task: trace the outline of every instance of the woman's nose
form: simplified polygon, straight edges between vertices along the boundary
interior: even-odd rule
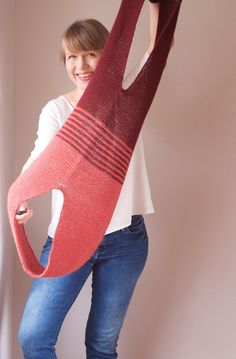
[[[84,57],[80,57],[79,59],[78,57],[77,64],[77,68],[80,70],[84,69],[88,67],[88,64],[85,58]]]

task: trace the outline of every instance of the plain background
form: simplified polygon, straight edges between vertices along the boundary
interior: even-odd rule
[[[236,355],[236,220],[236,147],[235,96],[236,84],[235,61],[235,18],[236,6],[233,0],[223,2],[219,0],[197,1],[189,0],[182,3],[175,36],[175,45],[170,54],[158,91],[143,128],[146,158],[156,214],[145,216],[149,234],[149,259],[132,300],[119,341],[120,359],[234,359]],[[94,17],[101,21],[110,29],[120,4],[119,0],[100,1],[88,0],[69,1],[55,0],[0,0],[0,206],[1,211],[0,226],[1,233],[0,260],[1,297],[0,302],[0,356],[5,359],[22,359],[17,341],[17,330],[31,280],[23,271],[20,265],[9,229],[6,211],[6,195],[9,185],[18,174],[33,148],[40,110],[48,100],[70,90],[71,86],[62,64],[57,60],[61,33],[73,20]],[[90,281],[88,281],[64,323],[57,347],[58,357],[70,359],[85,358],[84,341],[84,331],[90,303]],[[34,202],[34,219],[27,228],[34,248],[38,252],[45,239],[49,220],[49,197]],[[130,69],[142,55],[148,44],[148,9],[145,3],[138,27],[128,66]]]

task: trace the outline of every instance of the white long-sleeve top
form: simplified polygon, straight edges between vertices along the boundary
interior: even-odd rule
[[[154,211],[147,171],[146,167],[144,150],[142,134],[141,130],[132,155],[123,186],[110,222],[105,234],[107,234],[130,225],[131,221],[131,216],[135,214],[144,214],[153,213]],[[43,107],[40,115],[37,134],[37,138],[35,142],[33,151],[23,167],[22,172],[34,161],[50,142],[69,116],[73,110],[72,104],[62,95],[50,101]],[[61,191],[57,190],[52,190],[51,221],[48,230],[48,235],[53,238],[58,224],[63,203],[63,195]],[[133,70],[127,75],[123,81],[123,88],[128,88],[132,83],[145,63],[148,57],[148,52],[146,52],[139,64],[135,66]]]

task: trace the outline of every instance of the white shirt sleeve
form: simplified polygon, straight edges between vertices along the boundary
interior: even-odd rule
[[[27,161],[22,168],[23,173],[31,164],[41,153],[44,150],[54,137],[58,130],[59,130],[60,126],[57,114],[57,109],[55,104],[50,100],[43,108],[39,117],[39,120],[37,133],[37,137],[35,141],[34,148],[30,156]]]

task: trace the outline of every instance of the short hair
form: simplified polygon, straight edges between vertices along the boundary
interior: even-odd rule
[[[81,50],[86,51],[92,50],[95,51],[102,50],[104,47],[109,34],[109,32],[104,25],[97,20],[93,19],[86,19],[84,20],[76,21],[70,25],[64,33],[62,37],[60,52],[60,59],[65,63],[66,58],[65,53],[65,49],[66,47],[72,52]]]

